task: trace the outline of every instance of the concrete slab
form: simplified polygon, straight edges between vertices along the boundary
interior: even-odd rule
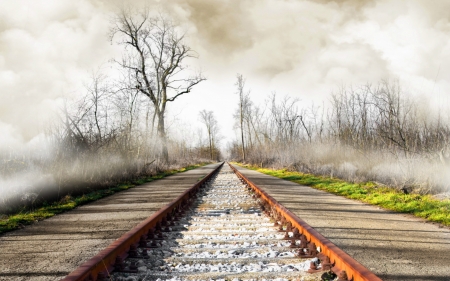
[[[318,231],[385,281],[423,280],[450,280],[450,230],[416,217],[385,210],[380,208],[348,199],[328,193],[246,169],[238,166],[234,166],[247,177],[283,205]]]
[[[29,226],[0,236],[0,280],[58,280],[68,274],[85,261],[101,251],[118,238],[178,196],[216,168],[220,164],[212,164],[135,187],[129,190],[121,192]]]

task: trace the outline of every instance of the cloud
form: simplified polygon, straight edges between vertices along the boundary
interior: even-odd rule
[[[209,51],[217,55],[224,56],[251,48],[256,40],[255,35],[254,24],[248,15],[249,11],[257,4],[257,1],[222,0],[216,1],[192,0],[175,1],[186,13],[186,20],[195,26],[197,39],[203,44],[208,45]],[[173,6],[173,3],[167,5]]]
[[[216,71],[220,67],[224,71],[230,70],[260,77],[264,80],[270,80],[300,68],[313,57],[319,57],[330,47],[335,51],[336,43],[334,39],[335,34],[340,32],[350,21],[363,21],[365,17],[362,11],[373,6],[373,1],[297,1],[279,1],[271,0],[238,2],[222,1],[178,0],[166,5],[176,11],[180,21],[191,25],[191,35],[201,56],[203,65],[208,65]]]
[[[1,22],[0,39],[0,84],[2,88],[0,92],[0,121],[14,127],[14,131],[21,135],[24,142],[29,141],[46,127],[48,121],[61,104],[62,98],[79,90],[85,75],[89,70],[97,67],[109,58],[109,47],[105,32],[109,24],[107,17],[86,1],[61,1],[18,1],[3,3],[0,13]]]
[[[386,64],[385,72],[388,76],[399,78],[402,84],[412,85],[415,90],[422,91],[431,91],[436,79],[440,86],[445,86],[444,83],[440,83],[439,79],[447,79],[450,69],[450,44],[448,40],[450,33],[448,22],[448,16],[443,11],[450,9],[450,3],[443,1],[436,1],[431,4],[421,1],[379,1],[376,6],[367,8],[364,12],[366,20],[359,22],[349,22],[334,39],[339,43],[358,44],[364,44],[371,48]],[[439,71],[441,77],[436,77]]]

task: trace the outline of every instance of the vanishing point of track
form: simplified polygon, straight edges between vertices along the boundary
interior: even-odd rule
[[[134,228],[67,276],[62,280],[128,280],[290,280],[382,280],[341,250],[251,182],[234,168],[220,165],[219,167],[173,201]]]

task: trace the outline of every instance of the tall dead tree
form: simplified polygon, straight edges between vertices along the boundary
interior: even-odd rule
[[[244,139],[244,123],[246,111],[250,103],[249,92],[245,93],[245,79],[242,74],[237,74],[237,80],[235,84],[237,88],[237,94],[239,95],[239,99],[238,118],[241,136],[242,153],[243,161],[247,160],[246,159],[246,151]]]
[[[118,44],[123,45],[125,51],[122,60],[117,62],[124,69],[132,73],[134,80],[130,84],[125,86],[131,89],[135,89],[150,99],[154,107],[154,122],[157,118],[157,132],[162,144],[162,157],[167,163],[168,159],[167,139],[164,119],[168,102],[172,102],[182,95],[190,92],[193,87],[205,79],[201,74],[187,75],[186,59],[196,57],[195,53],[189,46],[184,43],[184,34],[179,34],[172,22],[161,16],[157,17],[150,17],[149,12],[135,13],[123,11],[116,16],[115,23],[111,31],[111,40],[116,39]]]

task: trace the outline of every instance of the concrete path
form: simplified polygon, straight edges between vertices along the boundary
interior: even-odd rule
[[[165,205],[173,200],[184,191],[189,188],[220,164],[213,164],[207,166],[174,175],[121,192],[29,226],[23,229],[8,233],[0,237],[0,280],[58,280],[68,274],[85,261],[101,251],[118,238]]]
[[[331,194],[236,166],[235,167],[242,173],[282,204],[313,227],[339,247],[375,273],[379,277],[386,281],[425,280],[450,280],[450,230],[409,215],[400,214]]]

